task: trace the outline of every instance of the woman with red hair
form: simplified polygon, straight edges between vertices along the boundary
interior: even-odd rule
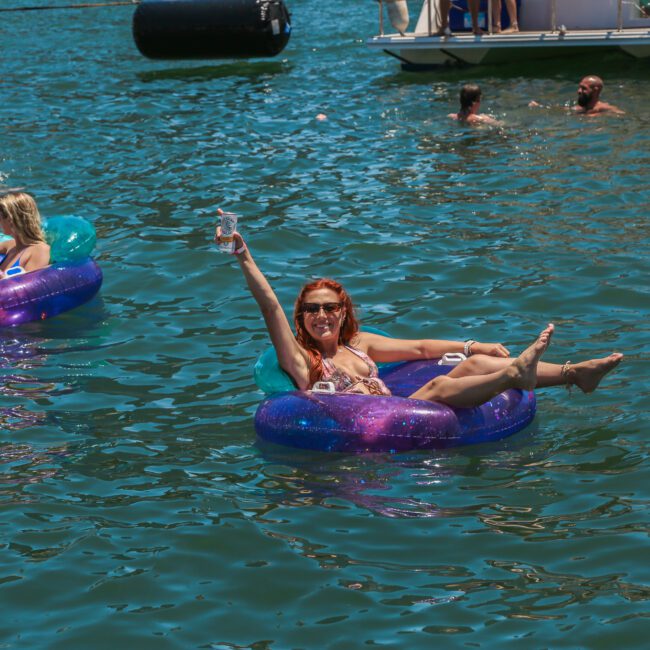
[[[549,344],[555,326],[549,324],[532,344],[518,357],[511,359],[508,351],[501,343],[482,343],[471,340],[465,342],[427,339],[412,340],[396,339],[360,330],[350,296],[338,282],[328,279],[320,279],[303,286],[294,306],[295,335],[288,319],[268,281],[256,265],[250,252],[239,233],[234,232],[235,254],[248,286],[262,313],[280,364],[299,390],[309,390],[317,381],[333,382],[336,391],[386,395],[391,394],[378,375],[376,363],[438,358],[449,352],[462,352],[467,357],[448,374],[432,379],[409,397],[461,407],[476,407],[509,388],[529,390],[537,387],[576,385],[585,393],[594,391],[603,377],[619,363],[623,355],[616,352],[604,358],[562,365],[539,361]],[[221,243],[220,229],[216,228],[215,243]]]

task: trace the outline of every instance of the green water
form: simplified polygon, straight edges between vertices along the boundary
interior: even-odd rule
[[[0,183],[27,186],[46,215],[78,213],[92,221],[98,232],[97,258],[106,278],[99,299],[60,318],[2,332],[0,536],[0,648],[272,649],[385,647],[396,648],[645,648],[648,625],[648,321],[649,73],[647,64],[621,59],[406,75],[392,59],[367,51],[362,41],[376,31],[376,3],[291,0],[294,32],[287,49],[275,60],[258,62],[150,62],[139,56],[130,34],[131,8],[4,14],[0,23]],[[623,351],[626,361],[591,397],[558,389],[538,392],[538,414],[532,427],[498,444],[413,454],[341,456],[269,448],[256,441],[251,419],[261,396],[252,381],[252,364],[269,339],[232,259],[215,252],[210,242],[217,205],[237,211],[249,245],[288,308],[304,279],[328,274],[346,283],[365,323],[402,336],[500,341],[519,351],[548,320],[558,327],[548,359],[563,362]],[[626,119],[581,119],[558,110],[532,111],[526,105],[532,98],[558,105],[573,102],[578,79],[587,72],[605,77],[605,99],[627,110]],[[478,81],[486,92],[483,108],[508,123],[502,131],[466,129],[447,121],[461,83]]]

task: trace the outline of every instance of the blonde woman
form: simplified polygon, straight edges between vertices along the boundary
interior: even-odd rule
[[[41,225],[41,218],[35,200],[28,194],[18,189],[11,189],[0,193],[0,227],[5,234],[9,235],[11,239],[0,242],[0,280],[16,275],[33,271],[46,267],[50,262],[50,246],[46,243],[45,238]]]

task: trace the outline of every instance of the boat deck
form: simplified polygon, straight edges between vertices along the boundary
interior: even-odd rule
[[[446,37],[431,36],[425,32],[407,32],[403,36],[398,33],[379,35],[370,38],[366,43],[370,46],[377,46],[381,47],[397,45],[401,48],[415,47],[423,45],[427,46],[450,47],[458,46],[467,47],[518,47],[524,45],[561,44],[568,43],[575,44],[596,42],[600,43],[604,41],[619,45],[629,42],[636,43],[640,40],[650,39],[650,29],[620,29],[599,30],[543,31],[523,31],[505,34],[501,33],[477,35],[470,32],[458,32]]]
[[[650,28],[627,28],[622,30],[613,29],[557,31],[521,31],[516,33],[475,35],[470,32],[459,32],[447,37],[430,36],[426,33],[408,32],[403,36],[398,33],[374,36],[365,42],[371,48],[379,48],[401,60],[405,65],[444,65],[452,63],[471,64],[496,63],[511,61],[516,57],[535,59],[579,53],[613,51],[621,51],[635,58],[650,58]]]

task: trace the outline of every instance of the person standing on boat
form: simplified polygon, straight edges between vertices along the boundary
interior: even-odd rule
[[[493,126],[502,126],[501,122],[485,114],[479,114],[482,92],[480,88],[477,84],[466,84],[461,88],[460,95],[460,109],[458,113],[452,113],[447,116],[450,118],[465,123],[474,125],[483,124]]]
[[[492,8],[493,24],[493,29],[494,33],[501,33],[505,34],[510,33],[515,33],[519,31],[518,24],[518,20],[516,0],[505,0],[510,23],[509,27],[503,30],[501,28],[501,24],[502,4],[501,0],[493,0]]]
[[[578,96],[577,101],[577,105],[573,107],[573,110],[580,114],[589,115],[595,115],[603,113],[611,113],[619,115],[626,114],[624,111],[613,105],[600,100],[600,96],[604,86],[602,79],[594,75],[590,75],[585,77],[581,80],[577,90]]]
[[[449,14],[451,6],[451,0],[439,0],[440,18],[440,27],[437,32],[434,33],[433,36],[450,36],[451,32],[449,28]],[[480,0],[468,0],[467,4],[470,12],[472,23],[472,30],[474,34],[481,35],[484,33],[479,24],[479,6]]]

